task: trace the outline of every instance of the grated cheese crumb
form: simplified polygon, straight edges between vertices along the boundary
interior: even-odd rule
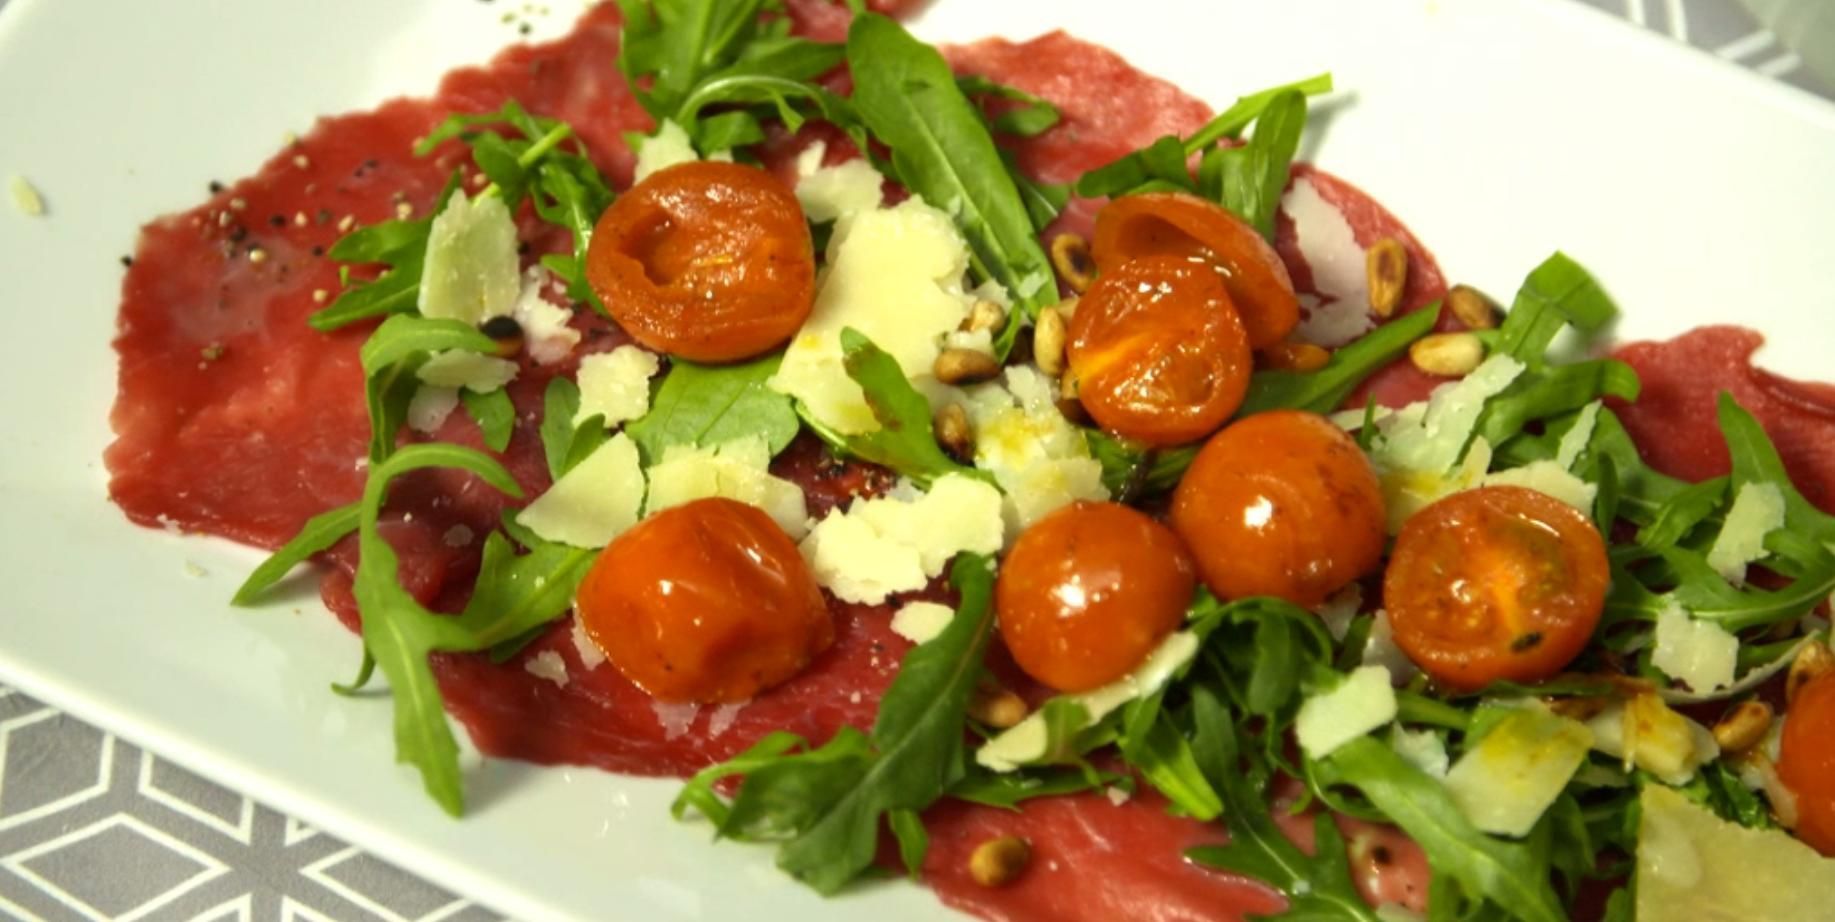
[[[642,417],[648,412],[650,400],[650,379],[661,369],[658,355],[638,346],[625,344],[610,351],[587,356],[581,360],[578,373],[580,404],[574,418],[577,427],[594,415],[602,416],[604,425],[611,427]]]
[[[534,676],[548,680],[561,688],[566,688],[570,681],[565,662],[558,653],[548,649],[529,658],[524,665],[525,671]]]

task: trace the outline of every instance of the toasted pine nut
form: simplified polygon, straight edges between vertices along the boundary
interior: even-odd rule
[[[1401,305],[1408,275],[1408,255],[1406,249],[1398,239],[1390,237],[1378,241],[1366,252],[1366,273],[1371,309],[1379,317],[1388,318]]]
[[[1000,372],[1000,364],[992,355],[975,349],[949,348],[941,351],[933,365],[933,373],[938,380],[946,384],[976,383],[990,379]]]
[[[1610,698],[1603,696],[1569,696],[1545,699],[1551,711],[1556,715],[1583,722],[1589,720],[1603,711],[1611,702]]]
[[[1041,371],[1049,376],[1056,377],[1064,372],[1065,354],[1068,331],[1063,316],[1053,307],[1047,307],[1041,310],[1037,318],[1033,346],[1033,360]]]
[[[1029,708],[1025,700],[1011,690],[995,687],[978,687],[970,700],[968,712],[970,716],[981,723],[997,729],[1007,729],[1020,723],[1029,713]]]
[[[1789,669],[1786,681],[1786,702],[1792,704],[1803,686],[1814,680],[1835,673],[1835,655],[1825,642],[1810,642],[1799,652]]]
[[[974,304],[958,329],[967,332],[986,330],[992,333],[996,332],[1004,325],[1006,317],[1005,309],[991,300],[979,299]]]
[[[1468,332],[1430,334],[1413,343],[1409,349],[1410,358],[1417,368],[1429,374],[1444,377],[1461,377],[1473,371],[1484,359],[1484,346],[1477,336]]]
[[[1724,754],[1737,754],[1751,748],[1762,740],[1770,728],[1773,716],[1772,708],[1764,702],[1756,699],[1748,699],[1739,703],[1713,727],[1712,733]]]
[[[1062,233],[1053,238],[1050,244],[1050,253],[1053,265],[1059,275],[1072,290],[1079,293],[1085,292],[1094,280],[1095,268],[1087,242],[1080,234]]]
[[[985,887],[1000,887],[1012,883],[1023,873],[1031,859],[1031,848],[1028,840],[1015,836],[1003,836],[985,841],[974,850],[969,860],[970,875],[977,883]]]
[[[1466,327],[1473,330],[1486,330],[1496,328],[1499,321],[1499,311],[1490,298],[1475,288],[1463,284],[1454,286],[1445,296],[1445,304],[1454,316]]]
[[[958,460],[966,461],[974,456],[973,431],[966,411],[960,403],[949,403],[938,412],[935,421],[935,433],[940,446]]]
[[[1261,354],[1263,365],[1266,369],[1305,372],[1314,371],[1324,366],[1330,360],[1330,353],[1325,349],[1314,344],[1297,342],[1282,342],[1264,349]]]

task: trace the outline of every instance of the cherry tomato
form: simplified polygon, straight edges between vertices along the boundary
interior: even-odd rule
[[[1070,324],[1067,357],[1084,409],[1105,429],[1151,445],[1168,446],[1194,441],[1219,428],[1243,401],[1254,360],[1244,330],[1220,277],[1210,267],[1177,257],[1159,256],[1131,260],[1103,274],[1080,299]]]
[[[795,676],[835,640],[832,616],[796,544],[767,514],[751,506],[724,498],[707,498],[658,512],[618,537],[595,561],[578,592],[576,611],[588,635],[625,677],[661,701],[738,702]]]
[[[1586,647],[1601,615],[1610,578],[1604,541],[1589,519],[1576,509],[1541,492],[1514,486],[1492,486],[1460,492],[1438,501],[1410,517],[1397,538],[1384,579],[1384,598],[1398,646],[1427,674],[1451,689],[1472,691],[1498,680],[1533,682],[1555,675]]]
[[[756,167],[722,162],[690,162],[659,170],[617,199],[598,219],[588,250],[586,272],[590,284],[620,326],[642,345],[697,362],[731,362],[758,355],[783,344],[801,327],[813,305],[814,257],[806,220],[791,190],[771,174]]]
[[[1197,584],[1191,559],[1176,534],[1145,514],[1117,503],[1080,501],[1059,509],[1030,526],[1015,543],[1000,570],[996,591],[999,630],[1016,663],[1031,677],[1062,692],[1088,691],[1121,678],[1135,668],[1182,622]]]
[[[1217,267],[1236,306],[1252,347],[1259,350],[1283,341],[1298,323],[1299,305],[1291,280],[1277,253],[1255,229],[1215,203],[1182,193],[1150,193],[1125,196],[1113,200],[1097,214],[1091,251],[1100,273],[1108,273],[1131,259],[1153,255],[1201,258]]]
[[[1309,608],[1377,566],[1383,549],[1385,516],[1379,481],[1369,461],[1349,436],[1321,416],[1295,411],[1278,411],[1252,415],[1228,426],[1204,444],[1176,490],[1170,522],[1192,550],[1207,586],[1225,600],[1272,595]]]
[[[1798,824],[1794,831],[1802,840],[1824,854],[1835,857],[1835,674],[1813,680],[1802,686],[1786,711],[1778,767],[1780,779],[1796,796]]]

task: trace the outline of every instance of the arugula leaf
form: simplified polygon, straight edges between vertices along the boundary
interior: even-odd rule
[[[1502,392],[1487,401],[1479,419],[1476,434],[1493,446],[1501,444],[1521,431],[1529,422],[1546,419],[1574,410],[1607,396],[1634,401],[1640,392],[1641,384],[1636,372],[1628,365],[1613,359],[1597,360],[1527,369]]]
[[[1167,449],[1153,449],[1097,429],[1086,429],[1084,435],[1091,454],[1101,465],[1103,483],[1113,496],[1124,502],[1145,494],[1163,493],[1175,487],[1201,446],[1190,445]]]
[[[1517,294],[1511,310],[1498,330],[1491,352],[1510,356],[1532,369],[1547,365],[1549,345],[1564,326],[1572,325],[1584,335],[1591,336],[1603,330],[1617,315],[1616,306],[1586,269],[1563,253],[1556,251],[1527,276]]]
[[[1329,814],[1315,816],[1314,855],[1308,855],[1291,842],[1274,822],[1261,793],[1241,767],[1241,747],[1235,722],[1211,688],[1200,685],[1192,690],[1194,725],[1192,750],[1200,767],[1220,796],[1230,835],[1228,845],[1191,848],[1185,855],[1198,864],[1228,870],[1258,879],[1281,891],[1289,900],[1286,912],[1269,918],[1298,920],[1376,922],[1381,918],[1364,903],[1351,876],[1345,844]]]
[[[1177,812],[1204,821],[1215,820],[1224,810],[1224,804],[1199,764],[1190,743],[1175,723],[1173,716],[1160,708],[1161,693],[1130,702],[1124,717],[1124,725],[1137,723],[1135,714],[1150,715],[1138,718],[1139,727],[1128,726],[1119,740],[1122,755],[1154,788],[1167,797]]]
[[[489,393],[482,394],[466,389],[461,390],[461,398],[467,411],[480,427],[486,447],[495,452],[504,452],[514,432],[515,416],[515,407],[506,390],[500,388]]]
[[[1687,486],[1657,508],[1653,518],[1637,532],[1636,543],[1647,550],[1659,551],[1674,547],[1699,525],[1714,515],[1728,496],[1729,478],[1723,476]]]
[[[837,60],[833,48],[788,35],[790,21],[782,14],[782,0],[617,0],[624,19],[618,65],[640,103],[658,122],[675,114],[699,83],[727,72],[773,75],[795,79],[810,79],[832,68]]]
[[[809,749],[799,737],[776,733],[732,761],[700,772],[676,800],[677,816],[691,806],[714,820],[720,835],[749,840],[778,840],[778,866],[821,893],[834,893],[870,866],[877,850],[881,817],[925,809],[965,776],[963,734],[969,697],[982,672],[982,660],[993,625],[991,560],[977,555],[962,555],[954,565],[950,579],[960,598],[955,617],[938,636],[910,651],[883,699],[871,737],[847,727],[821,748]],[[731,804],[722,803],[711,786],[734,773],[746,776]],[[905,845],[908,854],[916,845],[907,828]]]
[[[494,341],[474,327],[455,320],[426,318],[414,315],[395,315],[383,322],[359,350],[360,363],[365,374],[365,386],[372,430],[369,453],[372,465],[386,459],[394,449],[396,438],[405,421],[407,406],[419,384],[414,374],[433,352],[451,350],[491,353],[496,347]]]
[[[1017,810],[1019,803],[1038,797],[1061,796],[1095,789],[1110,783],[1121,783],[1125,778],[1083,768],[1053,768],[997,773],[971,766],[968,773],[946,792],[950,797],[1000,809]]]
[[[253,571],[232,597],[231,605],[246,606],[253,604],[261,594],[284,578],[294,567],[331,547],[358,527],[360,504],[354,503],[315,515],[305,523],[297,534]]]
[[[1272,241],[1274,234],[1274,218],[1287,183],[1292,159],[1297,151],[1308,113],[1305,95],[1289,89],[1273,97],[1256,120],[1254,133],[1246,144],[1239,147],[1219,149],[1214,168],[1220,170],[1222,204]]]
[[[660,385],[645,416],[624,427],[650,463],[658,462],[672,445],[716,446],[746,435],[762,434],[773,456],[784,449],[800,430],[792,399],[766,386],[782,362],[779,354],[741,364],[712,366],[675,360]]]
[[[527,553],[516,555],[510,540],[500,532],[492,532],[486,540],[473,593],[457,621],[468,636],[462,650],[486,650],[526,636],[562,616],[572,605],[576,590],[596,556],[595,551],[539,539],[525,530],[518,539],[528,548]]]
[[[1337,410],[1356,387],[1372,374],[1385,367],[1406,351],[1411,343],[1432,331],[1441,309],[1436,304],[1391,320],[1346,346],[1334,351],[1326,365],[1312,372],[1264,371],[1252,375],[1248,393],[1238,415],[1244,416],[1276,409],[1295,409],[1324,414]]]
[[[580,407],[580,393],[576,382],[563,377],[553,378],[544,394],[543,418],[539,427],[551,479],[557,480],[592,453],[609,438],[601,416],[595,415],[575,424],[574,419]]]
[[[365,647],[388,679],[394,699],[397,760],[415,765],[430,796],[451,815],[462,814],[464,801],[455,741],[445,716],[440,691],[427,657],[436,650],[466,649],[467,633],[458,620],[428,611],[399,584],[399,560],[392,546],[379,534],[379,518],[391,482],[400,475],[422,468],[445,467],[471,471],[490,485],[514,497],[522,495],[519,486],[500,464],[479,452],[449,444],[430,443],[405,447],[372,466],[361,503],[359,528],[360,558],[353,589],[361,616]]]
[[[929,837],[918,812],[909,808],[897,808],[887,812],[888,823],[898,845],[901,861],[907,869],[909,878],[915,882],[921,879],[922,866],[929,847]]]
[[[776,116],[790,132],[797,131],[811,114],[843,130],[860,149],[867,150],[867,131],[850,100],[816,83],[767,74],[736,73],[718,76],[701,83],[685,101],[673,119],[690,134],[699,150],[713,152],[761,143],[766,137],[758,107]],[[716,116],[702,118],[702,112],[712,106],[740,106],[740,109],[725,109]],[[810,109],[808,114],[798,107],[799,103]]]
[[[990,102],[1014,103],[1018,105],[1002,107],[997,114],[988,116],[987,124],[991,132],[1025,138],[1036,137],[1058,124],[1062,116],[1057,107],[1046,99],[979,75],[964,75],[957,78],[957,85],[966,97],[981,100],[983,107]]]
[[[840,333],[845,368],[849,377],[861,386],[870,409],[882,428],[867,434],[844,436],[844,449],[862,459],[886,466],[926,488],[938,478],[947,474],[961,474],[992,482],[989,473],[961,465],[949,457],[936,443],[928,400],[910,384],[896,360],[851,326]]]
[[[308,325],[322,332],[328,332],[364,319],[415,310],[432,219],[428,217],[414,220],[393,220],[355,229],[330,247],[326,255],[337,261],[354,264],[380,264],[387,270],[377,278],[346,287],[333,303],[308,317]],[[432,210],[436,215],[458,188],[458,174],[456,170]]]
[[[891,150],[891,166],[896,178],[915,195],[951,214],[969,244],[976,279],[992,279],[1008,290],[1029,317],[1058,299],[1051,264],[1035,235],[1029,212],[976,108],[961,91],[947,63],[935,49],[914,38],[896,22],[877,13],[855,17],[848,35],[847,59],[855,81],[853,103],[872,134]],[[1017,335],[1020,324],[1009,323],[1001,338],[1005,349]]]
[[[1779,488],[1784,499],[1787,529],[1825,543],[1835,543],[1835,518],[1815,507],[1795,489],[1778,453],[1759,422],[1735,401],[1731,394],[1722,391],[1717,402],[1718,419],[1733,464],[1728,496],[1736,496],[1739,488],[1749,483],[1771,483]]]
[[[1422,847],[1437,875],[1452,877],[1469,898],[1488,900],[1521,922],[1565,922],[1567,917],[1554,890],[1547,860],[1538,860],[1529,845],[1491,837],[1474,828],[1442,785],[1373,737],[1364,737],[1345,744],[1319,763],[1328,782],[1346,784],[1357,789]]]
[[[1748,828],[1761,829],[1773,829],[1779,827],[1765,801],[1743,783],[1726,762],[1717,759],[1701,766],[1687,784],[1675,789],[1689,800],[1712,810],[1721,818]],[[1643,783],[1657,783],[1646,778]]]

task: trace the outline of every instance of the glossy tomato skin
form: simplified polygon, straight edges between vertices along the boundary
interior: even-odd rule
[[[1022,533],[1001,567],[995,591],[1000,634],[1020,667],[1031,677],[1062,692],[1079,692],[1099,687],[1126,676],[1183,621],[1197,582],[1190,556],[1175,533],[1145,514],[1117,503],[1079,501],[1049,514]]]
[[[1199,440],[1221,426],[1243,401],[1254,362],[1247,336],[1220,276],[1211,266],[1178,257],[1154,256],[1131,260],[1103,274],[1081,298],[1070,323],[1067,357],[1083,408],[1106,430],[1150,445],[1170,446]]]
[[[1192,550],[1207,586],[1224,600],[1270,595],[1310,608],[1378,565],[1384,545],[1384,503],[1375,470],[1353,440],[1322,416],[1295,411],[1276,411],[1244,417],[1215,435],[1202,447],[1175,492],[1170,522]]]
[[[1779,777],[1795,795],[1798,817],[1797,836],[1826,856],[1835,857],[1835,675],[1826,675],[1803,685],[1786,711],[1778,765]]]
[[[616,199],[597,221],[587,255],[587,280],[618,324],[645,347],[697,362],[732,362],[756,356],[785,343],[801,326],[812,308],[815,271],[811,237],[802,211],[791,190],[769,172],[748,165],[714,162],[689,162],[659,170]]]
[[[1253,348],[1262,349],[1280,342],[1298,325],[1299,305],[1290,276],[1276,251],[1255,229],[1215,203],[1184,193],[1150,193],[1118,197],[1098,212],[1090,251],[1100,273],[1108,273],[1130,260],[1153,255],[1201,259],[1219,267]]]
[[[1427,674],[1449,689],[1472,691],[1498,680],[1533,682],[1554,676],[1586,647],[1600,618],[1610,578],[1604,539],[1582,512],[1542,492],[1514,486],[1492,486],[1464,491],[1435,502],[1409,518],[1397,538],[1384,579],[1384,598],[1398,646]]]
[[[765,512],[730,499],[707,498],[668,509],[651,516],[617,538],[597,558],[578,592],[576,612],[590,638],[625,677],[661,701],[740,702],[797,675],[835,640],[832,616],[795,542]]]

